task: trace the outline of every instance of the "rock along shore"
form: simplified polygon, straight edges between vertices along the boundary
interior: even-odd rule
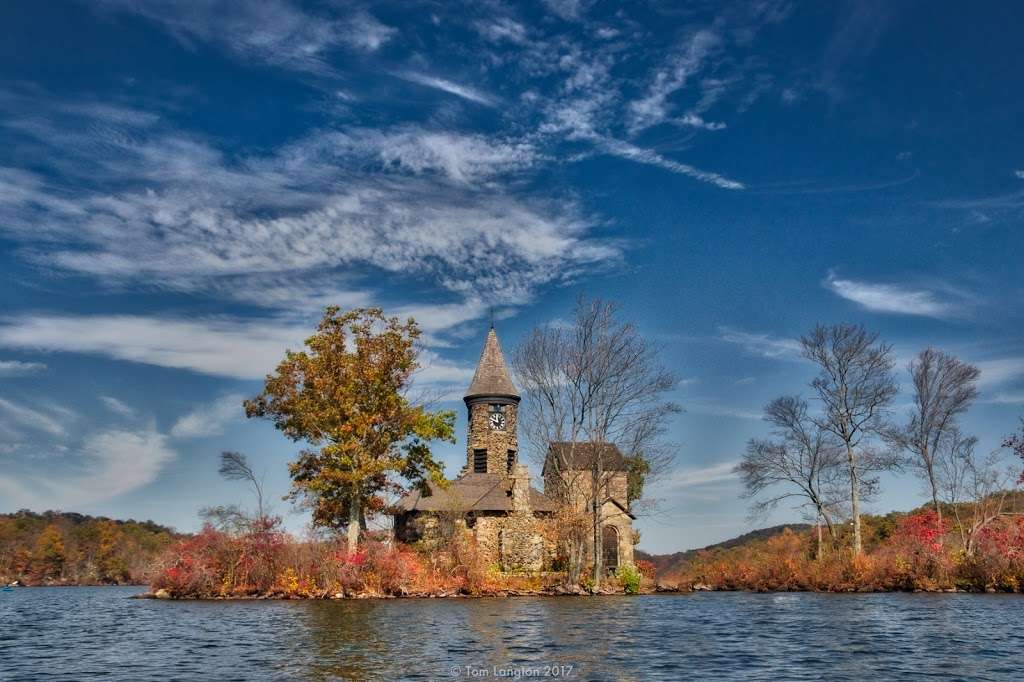
[[[236,601],[267,600],[333,600],[467,598],[546,596],[554,597],[565,596],[606,596],[625,595],[623,589],[618,587],[592,591],[588,591],[581,587],[556,586],[537,590],[503,590],[473,594],[458,592],[419,593],[413,592],[402,594],[359,593],[347,594],[339,592],[307,596],[283,593],[273,593],[238,595],[214,595],[206,596],[184,595],[174,595],[164,588],[132,596],[134,599],[185,600],[213,600]],[[658,584],[642,588],[638,594],[672,593],[687,592],[691,590],[676,585]]]

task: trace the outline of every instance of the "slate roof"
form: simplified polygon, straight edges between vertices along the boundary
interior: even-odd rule
[[[623,456],[615,444],[607,443],[582,443],[556,442],[550,444],[545,461],[545,470],[551,459],[556,457],[560,469],[564,466],[566,470],[593,470],[596,457],[600,457],[601,466],[604,471],[628,471],[628,466]]]
[[[473,379],[463,399],[487,396],[497,396],[519,398],[518,393],[511,380],[496,332],[493,327],[489,330]]]
[[[396,508],[399,512],[418,511],[512,511],[511,481],[508,477],[496,474],[468,473],[450,482],[449,486],[445,489],[430,483],[431,495],[425,497],[418,489],[408,493],[397,502]],[[539,491],[530,487],[530,503],[532,511],[553,512],[556,508],[556,503]]]

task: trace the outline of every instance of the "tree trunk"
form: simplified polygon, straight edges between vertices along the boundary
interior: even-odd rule
[[[603,539],[600,524],[600,506],[595,496],[593,503],[593,581],[595,590],[599,589],[601,585],[603,569]]]
[[[853,541],[852,548],[855,555],[862,555],[862,545],[861,526],[859,508],[859,475],[855,453],[851,447],[847,444],[847,449],[850,472],[851,494],[851,508],[853,524]]]
[[[817,539],[816,556],[816,560],[822,559],[823,549],[822,520],[820,514],[819,514],[816,521]]]
[[[932,498],[933,506],[936,512],[938,525],[941,530],[942,527],[942,512],[940,502],[939,503],[937,488],[934,474],[930,466],[928,472],[932,493]],[[941,541],[941,533],[940,535],[940,543]]]
[[[567,544],[567,548],[566,552],[568,567],[568,581],[569,585],[574,586],[578,585],[582,574],[584,553],[583,551],[584,545],[581,538],[577,537]]]
[[[361,510],[359,490],[358,486],[353,486],[350,496],[350,511],[347,529],[347,551],[352,554],[357,550],[360,527],[360,520]]]
[[[821,518],[824,522],[830,539],[834,541],[836,536],[836,532],[834,526],[834,522],[823,506],[818,507],[818,512]]]

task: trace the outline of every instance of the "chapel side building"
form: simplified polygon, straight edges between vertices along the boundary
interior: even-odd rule
[[[591,500],[596,496],[600,506],[600,518],[602,533],[602,561],[607,570],[613,570],[622,564],[632,564],[634,560],[634,530],[632,524],[636,517],[630,512],[628,496],[628,468],[626,460],[614,444],[585,442],[557,442],[551,444],[546,455],[543,473],[545,493],[559,504],[568,506],[579,515],[589,517]],[[586,535],[585,565],[591,565],[594,550],[593,533],[589,531]]]
[[[536,571],[551,568],[557,558],[550,528],[557,512],[568,507],[581,514],[587,507],[596,456],[602,470],[600,499],[603,523],[604,563],[609,570],[633,561],[633,518],[628,509],[626,462],[614,445],[552,443],[544,467],[544,493],[532,487],[528,468],[521,463],[517,432],[520,397],[510,376],[494,326],[488,332],[474,376],[464,398],[469,419],[465,463],[458,476],[446,486],[429,485],[429,495],[415,490],[402,497],[394,508],[394,536],[402,542],[434,541],[449,532],[465,529],[475,537],[478,549],[488,563],[496,564],[506,571]],[[588,540],[587,557],[593,557],[593,541]]]

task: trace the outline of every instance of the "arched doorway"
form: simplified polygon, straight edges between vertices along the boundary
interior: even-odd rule
[[[603,564],[606,571],[615,571],[619,564],[619,535],[618,530],[615,526],[607,525],[602,528],[602,544]]]

